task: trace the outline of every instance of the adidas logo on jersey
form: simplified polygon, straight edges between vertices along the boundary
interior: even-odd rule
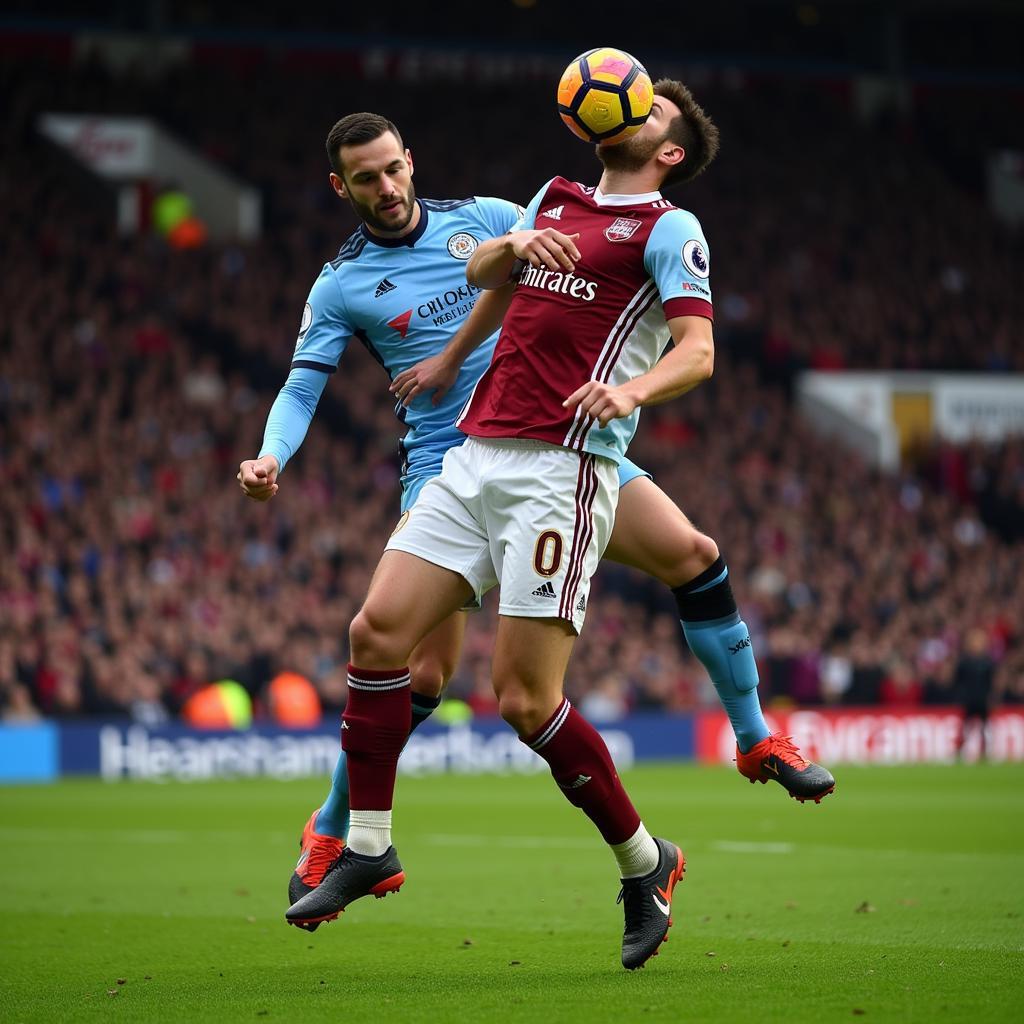
[[[378,298],[391,291],[396,289],[397,286],[385,277],[378,285],[374,293],[374,298]]]
[[[586,608],[586,597],[583,595],[581,595],[577,603],[576,608],[577,612],[581,613],[585,612]]]
[[[553,208],[545,212],[539,214],[539,217],[544,217],[555,220],[561,220],[564,209],[564,204]]]
[[[557,596],[551,583],[548,581],[533,591],[531,596],[545,597],[543,598],[555,599]]]

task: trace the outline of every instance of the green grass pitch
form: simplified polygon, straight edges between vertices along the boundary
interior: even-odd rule
[[[318,781],[110,785],[88,780],[0,791],[0,1021],[117,1021],[588,1022],[1024,1021],[1024,767],[995,765],[840,769],[838,791],[819,806],[796,804],[775,785],[752,787],[728,769],[660,765],[628,771],[626,782],[651,831],[679,841],[688,857],[688,875],[677,891],[671,940],[643,971],[629,974],[618,965],[622,924],[614,862],[584,818],[561,799],[547,776],[401,778],[395,831],[408,879],[400,895],[361,901],[312,935],[284,925],[285,893],[302,823],[324,790]]]

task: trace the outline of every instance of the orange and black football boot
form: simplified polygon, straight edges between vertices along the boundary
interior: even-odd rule
[[[769,735],[744,754],[737,747],[736,760],[738,771],[753,783],[758,781],[763,784],[771,780],[777,782],[795,799],[802,803],[810,799],[819,804],[823,797],[833,792],[835,788],[835,780],[828,770],[803,758],[790,736]]]
[[[319,812],[319,807],[309,818],[303,830],[300,842],[300,856],[290,879],[288,888],[289,906],[294,905],[297,901],[320,885],[325,875],[332,865],[340,856],[345,844],[343,839],[318,834],[314,831],[316,819]],[[311,931],[316,929],[316,923],[305,927]]]
[[[290,907],[285,916],[288,923],[310,930],[324,922],[336,919],[351,902],[369,895],[382,898],[389,893],[399,891],[405,880],[405,874],[394,847],[390,845],[383,855],[376,857],[361,856],[346,847],[324,876],[321,883]]]

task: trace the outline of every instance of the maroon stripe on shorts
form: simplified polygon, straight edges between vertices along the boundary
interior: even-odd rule
[[[595,467],[596,457],[588,453],[582,453],[580,457],[581,463],[580,477],[582,481],[582,489],[578,481],[576,499],[576,515],[573,544],[558,616],[573,622],[573,607],[584,567],[586,554],[593,535],[593,503],[598,491],[599,483]]]
[[[578,559],[578,551],[581,540],[580,520],[582,509],[582,501],[588,486],[588,478],[585,455],[580,455],[577,482],[574,498],[575,509],[573,534],[565,580],[559,605],[558,616],[565,619],[564,609],[567,595],[570,589],[576,563]]]

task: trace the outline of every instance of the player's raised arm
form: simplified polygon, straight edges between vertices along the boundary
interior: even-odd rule
[[[391,383],[389,390],[399,398],[406,408],[421,393],[433,391],[432,403],[436,406],[456,381],[460,368],[467,357],[498,330],[511,301],[515,283],[508,282],[503,288],[483,292],[464,323],[449,343],[437,355],[424,359],[398,374]]]
[[[538,268],[570,272],[580,256],[575,244],[578,235],[568,236],[551,228],[536,231],[536,219],[542,202],[555,179],[551,179],[538,191],[508,233],[488,239],[477,248],[467,265],[467,279],[469,283],[484,289],[497,289],[508,283],[526,263]]]
[[[302,314],[290,373],[269,412],[259,458],[240,463],[237,478],[244,493],[255,500],[267,501],[278,492],[277,479],[287,462],[302,444],[329,375],[335,371],[353,330],[346,316],[331,264],[327,264],[312,287]]]
[[[551,228],[514,231],[500,238],[490,239],[479,246],[467,265],[467,279],[469,283],[484,289],[497,289],[508,283],[513,275],[518,261],[549,270],[571,272],[581,256],[576,245],[579,234],[567,235]]]
[[[582,407],[584,413],[597,419],[599,426],[603,428],[612,420],[630,415],[638,407],[658,404],[683,395],[712,376],[714,363],[714,346],[711,320],[701,316],[680,316],[668,321],[675,346],[648,372],[617,386],[595,381],[588,382],[562,402],[567,409]]]
[[[712,376],[714,367],[713,326],[711,320],[701,316],[687,315],[672,318],[668,323],[674,345],[653,368],[646,373],[622,385],[623,390],[635,399],[638,407],[659,404],[681,396]]]
[[[268,414],[263,443],[259,457],[254,460],[245,460],[240,465],[237,478],[243,491],[248,497],[265,502],[278,492],[277,477],[304,439],[327,380],[326,372],[302,367],[293,367]]]

